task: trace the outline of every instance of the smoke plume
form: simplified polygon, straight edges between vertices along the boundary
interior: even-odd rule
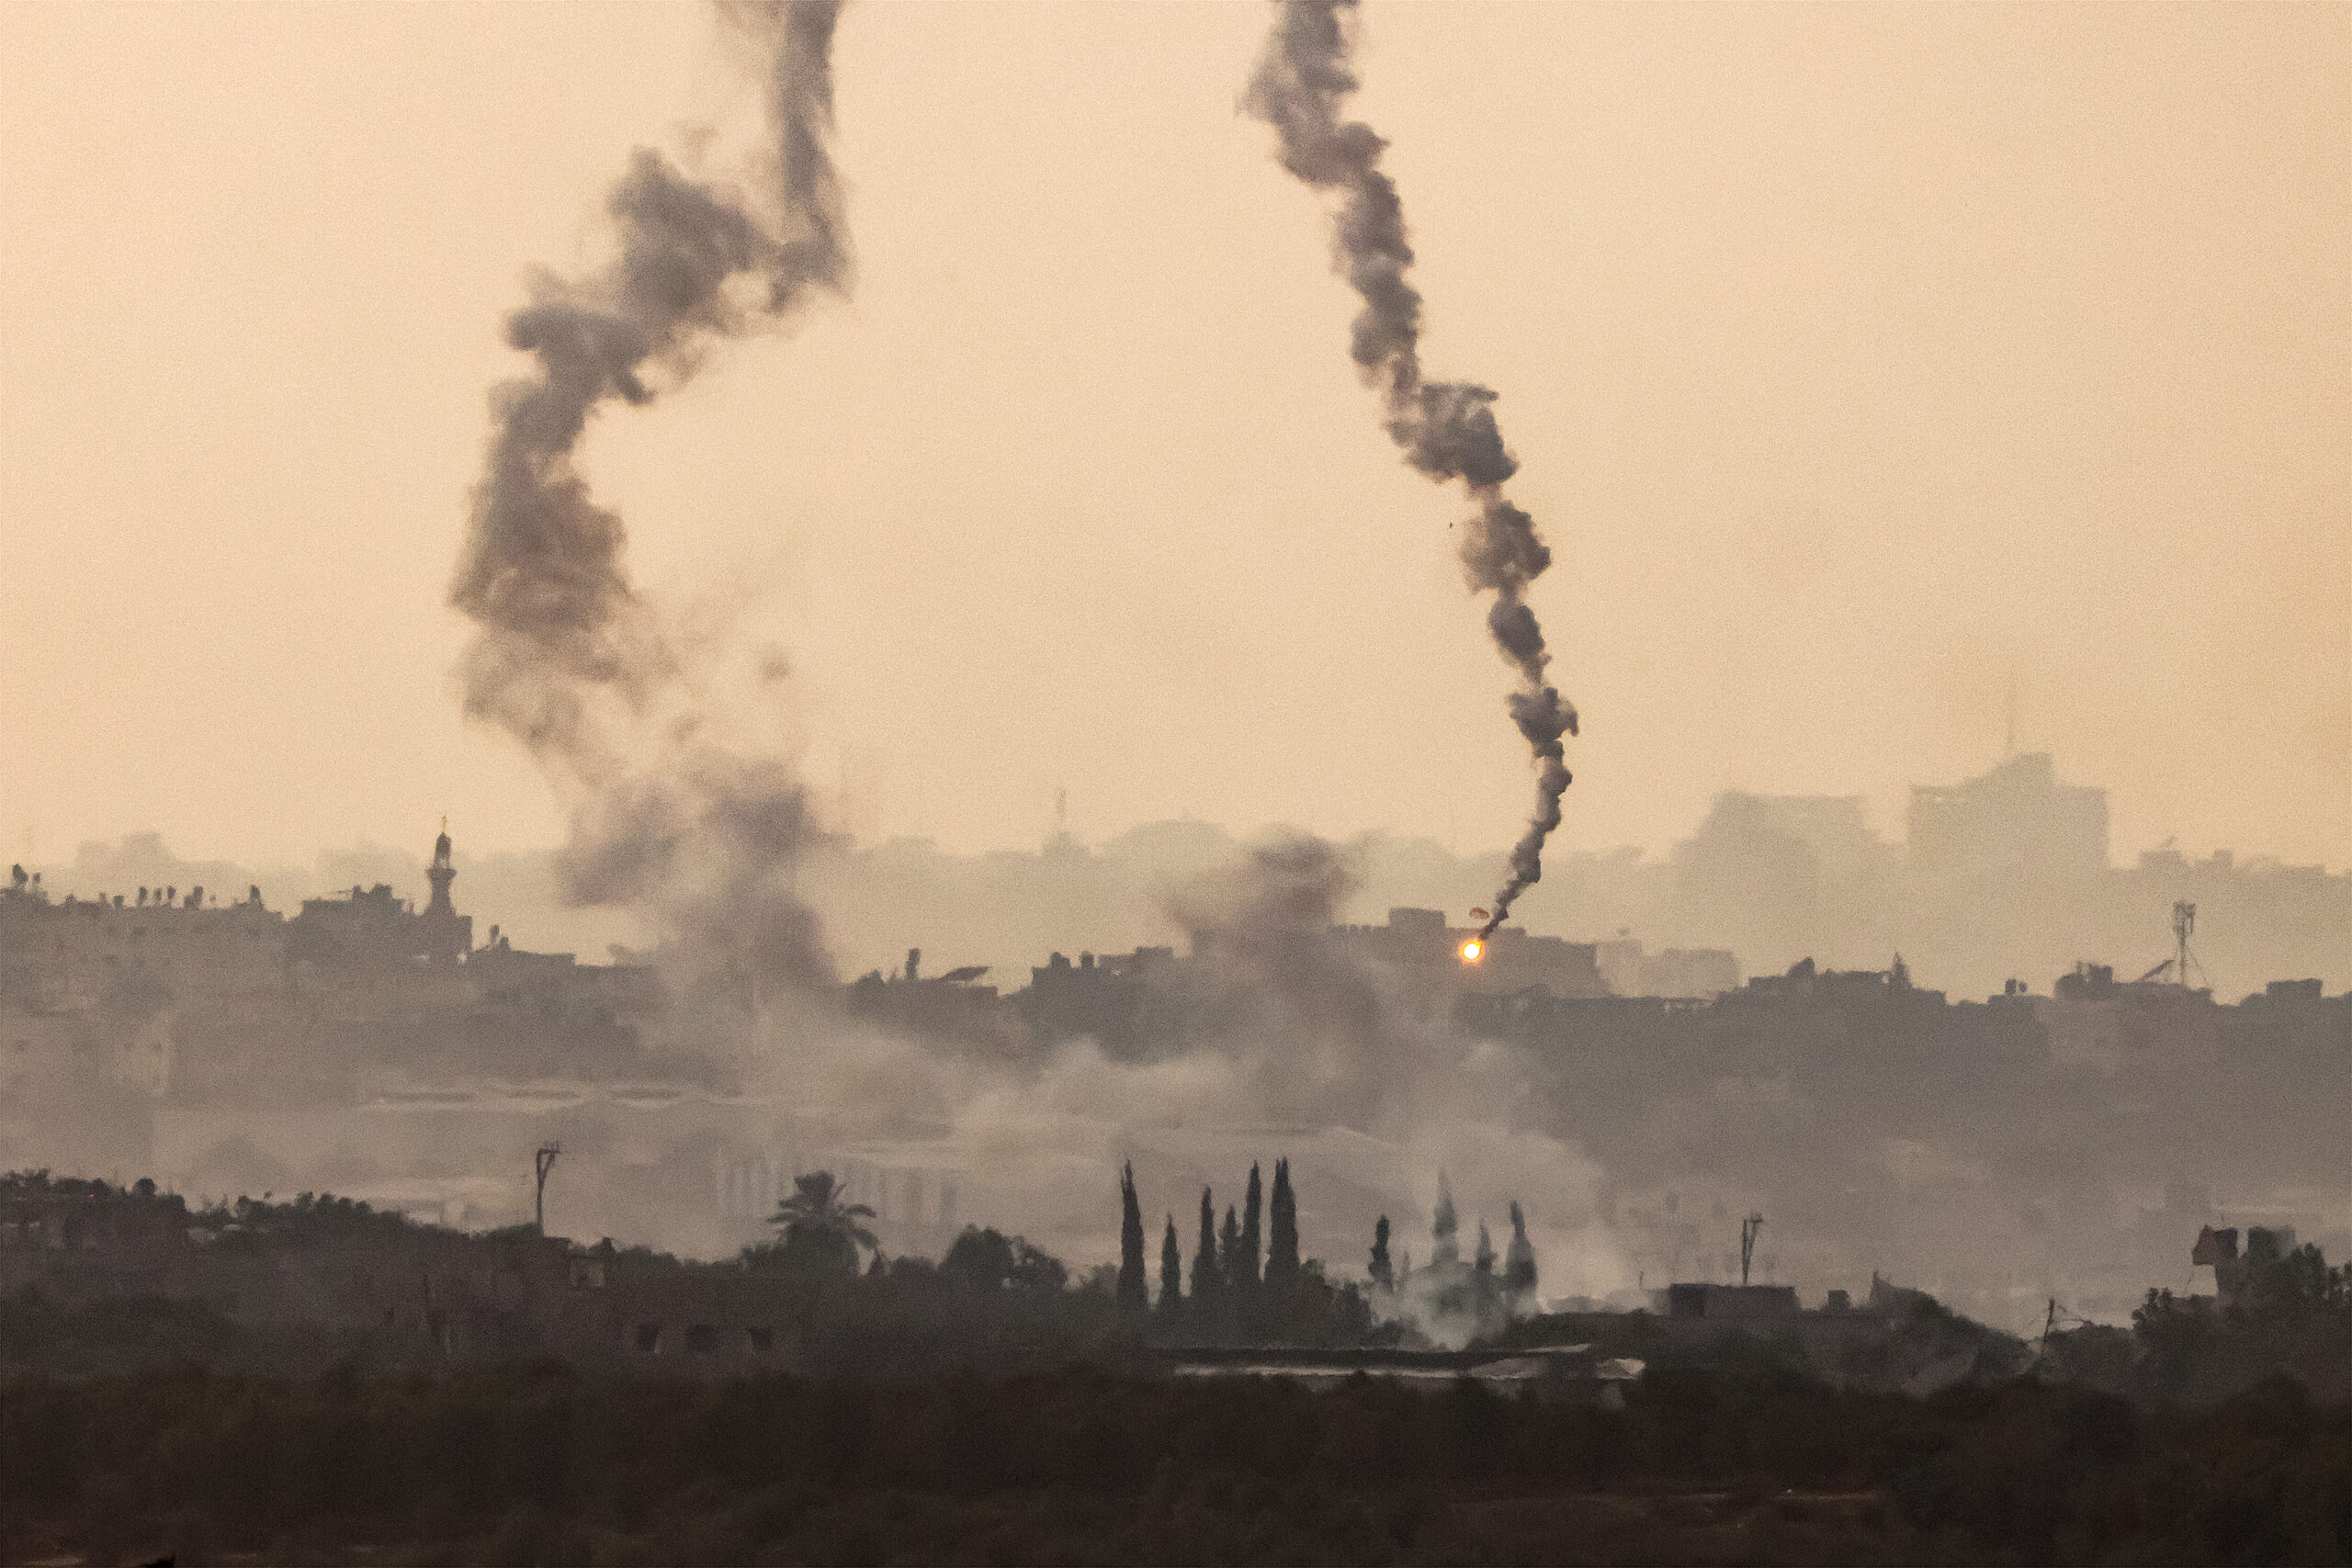
[[[1384,993],[1383,977],[1332,935],[1339,910],[1358,882],[1359,871],[1347,853],[1317,839],[1286,835],[1257,845],[1240,862],[1196,878],[1172,897],[1169,912],[1187,931],[1213,1020],[1212,1047],[1249,1065],[1254,1093],[1266,1113],[1281,1118],[1374,1130],[1386,1129],[1411,1085],[1444,1060],[1451,1043],[1439,1028]]]
[[[815,293],[844,291],[849,270],[839,187],[830,152],[836,0],[721,5],[721,16],[764,60],[766,141],[749,173],[752,190],[688,175],[660,152],[639,148],[606,200],[616,252],[605,268],[581,277],[536,273],[527,302],[506,320],[508,344],[536,359],[535,370],[493,390],[492,435],[450,599],[479,628],[460,669],[466,709],[520,739],[555,779],[573,811],[564,863],[569,894],[581,903],[626,903],[653,913],[680,942],[741,977],[800,985],[831,976],[818,924],[793,887],[796,860],[816,835],[802,785],[781,762],[739,755],[716,740],[702,640],[664,615],[630,580],[621,517],[594,500],[576,461],[591,417],[611,403],[643,404],[691,379],[718,343],[781,325]],[[782,662],[763,660],[763,684],[781,679]]]
[[[1466,525],[1460,554],[1470,588],[1496,594],[1487,620],[1494,641],[1521,679],[1507,705],[1538,763],[1538,800],[1526,830],[1510,852],[1509,874],[1481,935],[1501,925],[1517,897],[1540,878],[1543,843],[1562,819],[1561,798],[1570,781],[1561,737],[1577,732],[1577,714],[1545,676],[1550,656],[1525,592],[1552,559],[1529,514],[1510,502],[1501,488],[1516,470],[1492,411],[1498,394],[1479,385],[1425,381],[1419,355],[1421,299],[1407,278],[1413,260],[1396,185],[1378,166],[1385,142],[1368,124],[1340,118],[1342,103],[1359,85],[1348,58],[1354,0],[1282,0],[1278,21],[1247,93],[1249,108],[1277,130],[1283,166],[1309,186],[1339,197],[1334,219],[1334,265],[1364,302],[1353,324],[1351,354],[1362,376],[1385,394],[1386,430],[1411,466],[1435,481],[1463,479],[1477,509]]]

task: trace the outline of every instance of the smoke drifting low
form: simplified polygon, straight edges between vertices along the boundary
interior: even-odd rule
[[[1308,837],[1284,837],[1255,846],[1239,863],[1199,877],[1173,896],[1170,912],[1185,930],[1212,998],[1208,1010],[1221,1024],[1212,1046],[1249,1065],[1261,1113],[1277,1119],[1393,1133],[1391,1121],[1428,1076],[1452,1066],[1443,1032],[1384,994],[1380,977],[1333,938],[1333,926],[1358,877],[1353,861],[1334,845]]]
[[[564,865],[571,896],[583,903],[628,903],[656,914],[695,958],[754,978],[796,985],[831,977],[818,923],[794,890],[794,863],[815,835],[803,786],[781,762],[739,756],[716,740],[700,642],[664,615],[630,580],[621,517],[594,501],[575,460],[592,415],[612,403],[643,404],[691,379],[717,344],[780,325],[816,293],[845,290],[849,269],[838,183],[829,150],[835,0],[722,5],[720,14],[764,59],[768,142],[756,161],[757,199],[726,184],[690,177],[659,152],[640,148],[606,200],[618,253],[606,269],[585,277],[534,276],[531,301],[507,319],[508,343],[537,359],[537,371],[492,392],[493,429],[450,600],[480,627],[461,669],[466,707],[524,741],[571,798],[573,813]],[[782,677],[772,656],[761,671],[763,685]]]
[[[1440,482],[1461,478],[1477,508],[1465,528],[1460,554],[1472,592],[1495,593],[1487,622],[1493,638],[1521,681],[1508,701],[1511,717],[1533,752],[1538,769],[1538,806],[1510,855],[1509,878],[1496,897],[1485,934],[1500,926],[1519,895],[1540,878],[1543,844],[1562,819],[1561,798],[1570,782],[1561,737],[1577,733],[1577,713],[1546,677],[1551,657],[1526,595],[1529,585],[1551,565],[1551,554],[1529,514],[1510,502],[1501,488],[1516,470],[1493,413],[1497,394],[1481,385],[1425,381],[1419,355],[1421,298],[1407,278],[1413,260],[1396,185],[1378,166],[1385,142],[1368,124],[1340,118],[1342,103],[1356,88],[1344,18],[1354,13],[1354,0],[1282,0],[1278,21],[1246,96],[1250,108],[1277,130],[1283,166],[1307,186],[1340,198],[1334,219],[1334,265],[1364,302],[1352,328],[1351,355],[1363,377],[1384,391],[1388,434],[1416,469]]]

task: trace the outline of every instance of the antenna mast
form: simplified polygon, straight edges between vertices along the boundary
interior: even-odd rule
[[[2193,901],[2178,900],[2173,906],[2172,925],[2177,945],[2175,975],[2177,982],[2185,990],[2189,985],[2189,967],[2194,961],[2189,950],[2189,938],[2195,928],[2197,908]],[[2208,978],[2199,964],[2199,978]]]
[[[559,1144],[548,1144],[537,1149],[535,1159],[536,1190],[535,1202],[535,1226],[540,1235],[544,1236],[544,1192],[551,1169],[561,1151]]]
[[[1745,1287],[1748,1285],[1754,1250],[1758,1233],[1765,1220],[1759,1211],[1749,1214],[1742,1223],[1740,1249],[1741,1262],[1741,1285]]]

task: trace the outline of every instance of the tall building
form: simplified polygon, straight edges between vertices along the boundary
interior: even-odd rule
[[[1763,795],[1734,791],[1719,794],[1697,831],[1674,848],[1671,865],[1671,900],[1661,933],[1679,943],[1727,948],[1751,965],[1773,969],[1809,953],[1877,951],[1889,945],[1883,935],[1868,928],[1866,912],[1877,907],[1895,863],[1893,849],[1871,834],[1860,796]]]
[[[2012,756],[1982,776],[1951,786],[1915,785],[1908,818],[1908,852],[1912,867],[1930,874],[1969,875],[1991,873],[2028,873],[2037,880],[2103,873],[2109,868],[2109,810],[2104,789],[2059,784],[2051,754],[2039,752]]]

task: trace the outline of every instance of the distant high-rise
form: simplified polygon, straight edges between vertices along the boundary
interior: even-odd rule
[[[2037,877],[2104,872],[2109,866],[2109,810],[2104,789],[2059,784],[2051,754],[2037,752],[2012,756],[1984,774],[1954,786],[1915,785],[1908,818],[1908,857],[1914,868],[1962,874],[2028,871]]]

